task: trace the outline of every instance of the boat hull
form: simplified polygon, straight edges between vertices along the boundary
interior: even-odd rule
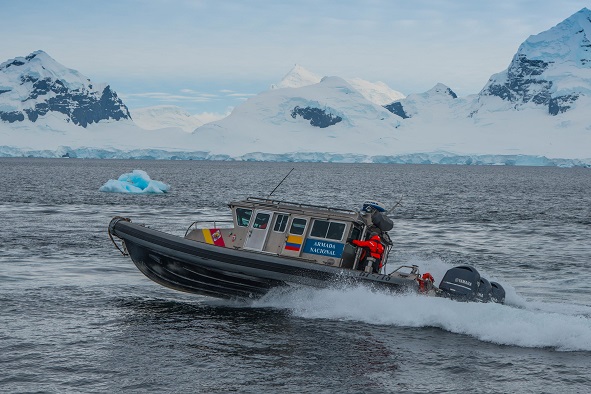
[[[123,240],[127,251],[134,263],[141,272],[156,283],[176,290],[221,298],[258,298],[273,288],[292,285],[303,285],[317,287],[325,287],[346,285],[358,283],[367,284],[379,289],[398,291],[409,289],[417,290],[417,282],[413,280],[328,266],[272,254],[221,247],[187,239],[148,228],[116,217],[110,222],[109,229],[111,234]]]

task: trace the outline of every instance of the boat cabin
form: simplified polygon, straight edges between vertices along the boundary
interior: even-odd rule
[[[261,198],[250,197],[245,200],[233,202],[229,204],[233,217],[233,226],[229,228],[190,228],[185,237],[197,241],[224,247],[271,254],[308,261],[314,263],[356,270],[361,251],[346,241],[356,239],[365,239],[372,225],[371,214],[352,210],[288,202]],[[384,260],[388,257],[385,252]]]

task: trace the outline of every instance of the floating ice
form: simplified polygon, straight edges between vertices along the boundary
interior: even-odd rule
[[[129,193],[146,194],[150,193],[155,194],[160,194],[168,192],[170,188],[170,186],[160,181],[152,180],[146,172],[142,170],[135,170],[131,173],[126,173],[122,175],[116,180],[110,179],[98,190],[103,192],[120,193]]]

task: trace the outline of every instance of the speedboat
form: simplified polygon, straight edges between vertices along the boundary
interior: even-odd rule
[[[421,274],[417,265],[398,267],[387,274],[387,260],[393,244],[388,233],[394,225],[383,205],[375,201],[365,201],[360,210],[353,210],[283,201],[267,198],[250,197],[227,204],[232,214],[232,222],[192,222],[184,236],[171,235],[133,222],[128,218],[118,216],[113,218],[108,227],[110,238],[123,255],[129,256],[140,271],[154,282],[175,290],[221,298],[259,298],[274,287],[295,286],[330,287],[357,284],[368,285],[374,289],[397,292],[410,291],[465,301],[504,302],[505,292],[501,285],[482,278],[473,266],[455,267],[447,271],[438,287],[429,273]],[[366,240],[377,235],[383,247],[383,253],[379,258],[373,257],[362,247],[357,246],[355,240]]]

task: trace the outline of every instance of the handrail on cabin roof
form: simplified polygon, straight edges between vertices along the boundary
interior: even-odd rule
[[[325,210],[350,214],[357,214],[358,212],[354,210],[339,208],[324,206],[300,203],[271,199],[255,197],[247,197],[246,201],[257,203],[260,203],[277,206],[286,205],[299,208],[311,208]]]

